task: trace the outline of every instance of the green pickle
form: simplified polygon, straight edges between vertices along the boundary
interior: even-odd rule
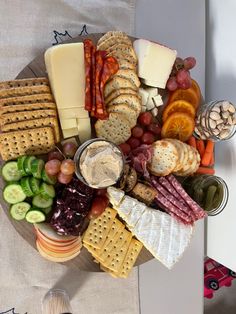
[[[217,187],[214,185],[210,185],[207,190],[206,194],[205,203],[204,209],[207,211],[209,211],[213,209],[214,207],[213,208],[213,203],[216,191],[217,191]]]
[[[220,184],[219,183],[217,189],[213,202],[213,208],[215,208],[219,207],[223,200],[224,194],[223,186]]]
[[[202,188],[197,188],[199,189],[195,189],[193,197],[193,198],[201,207],[203,204],[204,196],[204,192]]]

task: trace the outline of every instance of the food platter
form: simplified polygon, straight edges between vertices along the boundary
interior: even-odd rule
[[[179,58],[175,50],[147,40],[128,37],[124,32],[111,31],[104,34],[95,34],[75,38],[63,44],[49,48],[23,69],[14,81],[0,82],[0,145],[2,158],[5,162],[1,161],[1,186],[3,198],[10,206],[3,205],[3,209],[17,232],[46,259],[87,271],[105,271],[115,278],[127,278],[133,266],[142,264],[154,257],[170,270],[180,258],[190,244],[196,221],[204,218],[209,214],[216,215],[225,208],[228,197],[227,185],[222,178],[214,176],[214,148],[217,141],[228,139],[234,135],[236,122],[234,104],[223,100],[203,105],[199,85],[190,75],[190,71],[196,64],[195,57]]]
[[[36,250],[34,231],[33,230],[33,226],[23,221],[18,222],[14,220],[10,217],[8,205],[1,200],[2,207],[10,222],[21,237],[27,242]],[[43,53],[37,57],[30,63],[17,75],[17,79],[37,77],[42,77],[46,76],[46,71],[44,59],[44,55]],[[89,252],[84,249],[79,256],[65,263],[64,264],[68,267],[86,271],[95,271],[93,272],[101,271],[98,265],[93,262],[93,258]],[[140,265],[154,258],[145,248],[143,248],[137,260],[136,265]],[[99,38],[104,34],[99,33],[97,34],[92,34],[88,36],[81,36],[72,39],[66,42],[82,42],[85,38],[89,37],[96,43]],[[2,177],[0,182],[1,186],[1,192],[3,188],[3,182]],[[2,160],[1,163],[2,166]]]

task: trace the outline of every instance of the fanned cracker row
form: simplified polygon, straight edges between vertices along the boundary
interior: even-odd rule
[[[0,98],[17,97],[19,96],[32,95],[46,93],[50,93],[50,87],[46,85],[37,85],[35,86],[31,86],[17,87],[6,89],[0,89]]]
[[[15,97],[3,98],[2,100],[0,97],[0,108],[2,108],[4,106],[8,106],[13,105],[17,106],[18,105],[23,105],[37,103],[49,103],[54,101],[54,99],[51,93],[43,93],[41,94],[30,95]]]
[[[43,77],[41,78],[23,79],[19,79],[8,81],[0,82],[0,90],[7,89],[17,88],[22,87],[42,86],[49,86],[49,81],[47,78]]]
[[[43,110],[52,109],[56,110],[56,104],[52,102],[44,103],[37,102],[24,105],[26,104],[20,105],[12,105],[1,107],[0,108],[0,117],[3,113],[4,114],[17,112],[26,111],[38,110],[45,109]]]
[[[0,134],[0,150],[3,160],[7,160],[14,159],[22,155],[28,154],[29,155],[34,154],[32,155],[42,154],[46,153],[50,151],[54,145],[54,135],[52,127],[42,127],[44,128],[39,128],[27,130],[23,130],[11,132],[3,133]]]

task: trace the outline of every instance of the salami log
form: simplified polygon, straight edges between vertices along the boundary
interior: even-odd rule
[[[93,43],[90,39],[86,39],[83,41],[84,45],[84,52],[85,72],[85,110],[89,111],[89,113],[92,109],[92,59],[93,47],[94,47]]]
[[[91,86],[92,94],[91,92],[92,98],[92,103],[91,116],[93,116],[95,115],[96,107],[96,59],[95,55],[96,51],[96,47],[94,45],[91,50],[91,59],[92,57],[91,66],[91,80],[92,84]]]
[[[165,210],[170,216],[174,218],[178,221],[186,225],[189,225],[189,223],[186,223],[186,221],[182,219],[178,216],[173,213],[174,212],[169,212],[168,208],[164,208],[166,207],[162,205],[164,204],[162,204],[156,199],[155,198],[155,203],[157,204],[159,208]]]
[[[171,184],[182,198],[189,206],[193,211],[196,218],[196,219],[200,219],[206,216],[206,214],[202,208],[188,195],[181,185],[173,175],[170,175],[166,177]]]
[[[108,115],[106,111],[105,112],[105,107],[102,95],[100,88],[100,85],[102,74],[104,62],[104,58],[106,54],[106,52],[104,51],[96,51],[95,56],[96,63],[95,72],[95,92],[96,104],[95,117],[99,119],[104,119],[108,118]]]

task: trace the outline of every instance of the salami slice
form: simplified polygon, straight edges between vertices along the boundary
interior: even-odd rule
[[[96,74],[96,59],[95,55],[96,51],[96,47],[94,45],[91,49],[91,75],[91,80],[92,84],[91,86],[92,94],[91,92],[92,98],[92,105],[91,116],[93,116],[95,115],[96,107]]]
[[[84,45],[84,52],[85,72],[85,110],[89,111],[89,113],[92,109],[92,51],[94,46],[92,41],[90,39],[86,39],[83,41]]]
[[[181,185],[173,175],[170,175],[166,177],[171,184],[182,198],[189,206],[193,211],[196,218],[196,219],[200,219],[206,216],[206,214],[202,208],[188,195]]]
[[[181,204],[179,204],[178,200],[172,197],[170,197],[170,193],[167,192],[157,181],[152,178],[151,181],[154,187],[157,189],[158,193],[156,197],[157,201],[162,205],[163,205],[165,210],[169,213],[173,213],[177,216],[179,217],[187,223],[191,223],[193,222],[190,216],[189,216],[181,210],[178,206],[181,206]]]
[[[108,115],[105,110],[105,106],[103,100],[102,94],[100,89],[100,85],[102,74],[104,62],[104,58],[106,54],[106,52],[104,51],[96,51],[95,56],[96,63],[95,72],[95,92],[96,104],[95,117],[99,119],[105,119],[109,116]]]

